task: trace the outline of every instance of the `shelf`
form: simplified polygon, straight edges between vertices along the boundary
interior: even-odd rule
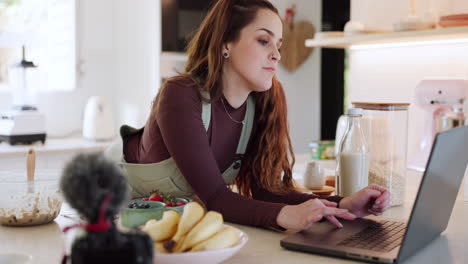
[[[379,44],[383,44],[407,42],[424,41],[443,40],[468,39],[468,26],[463,26],[461,27],[439,28],[435,29],[425,30],[411,31],[393,32],[389,33],[363,34],[341,37],[334,37],[319,39],[310,39],[306,40],[305,45],[308,47],[341,48],[347,48],[356,45]]]

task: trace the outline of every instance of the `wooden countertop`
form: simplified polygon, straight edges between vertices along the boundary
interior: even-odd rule
[[[0,226],[0,253],[13,252],[19,252],[32,255],[34,264],[42,264],[59,263],[66,248],[69,248],[70,240],[61,233],[61,229],[74,223],[74,221],[66,216],[73,212],[65,205],[60,215],[53,223],[43,226],[19,228]],[[279,263],[360,263],[352,261],[316,255],[285,250],[280,245],[280,240],[288,235],[287,233],[279,233],[269,230],[234,224],[248,235],[249,240],[245,247],[224,263],[246,264]],[[455,205],[447,230],[438,238],[411,258],[405,263],[461,263],[465,263],[466,255],[465,245],[468,241],[466,222],[466,217],[468,209],[468,202],[463,202],[463,191],[460,191],[459,196]],[[408,219],[421,177],[420,173],[409,172],[407,176],[406,200],[403,206],[394,207],[387,211],[383,216],[398,219]]]

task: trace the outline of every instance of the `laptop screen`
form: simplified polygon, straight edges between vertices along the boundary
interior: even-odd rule
[[[425,246],[442,232],[446,229],[468,163],[468,127],[457,128],[438,134],[434,142],[429,160],[414,204],[406,233],[398,257],[399,262],[409,257],[419,249]]]

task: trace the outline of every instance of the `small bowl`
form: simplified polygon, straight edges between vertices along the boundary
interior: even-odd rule
[[[162,253],[154,252],[153,263],[156,264],[178,264],[182,263],[199,264],[214,264],[221,263],[231,257],[239,251],[248,241],[248,236],[242,231],[232,226],[229,226],[235,230],[239,236],[239,242],[235,245],[231,247],[222,249],[214,250],[210,250],[195,252],[173,253]],[[224,226],[228,226],[225,224]]]
[[[165,204],[166,203],[154,201],[143,201],[141,198],[132,200],[128,203],[127,207],[123,208],[120,213],[120,219],[122,226],[129,228],[135,228],[144,225],[147,221],[152,219],[159,220],[161,219],[164,212],[168,210],[173,210],[177,212],[182,215],[185,205],[172,207],[166,207]],[[149,208],[129,208],[128,205],[134,203],[141,205],[149,205]],[[174,198],[176,202],[181,201],[187,203],[192,201],[192,199],[187,197],[182,197],[178,198]]]

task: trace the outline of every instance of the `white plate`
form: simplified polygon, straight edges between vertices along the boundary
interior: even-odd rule
[[[183,263],[198,264],[213,264],[220,263],[226,260],[235,254],[246,244],[248,240],[248,236],[243,232],[235,227],[229,226],[238,232],[240,238],[238,244],[229,248],[222,249],[216,250],[210,250],[198,252],[175,253],[167,254],[160,253],[154,252],[153,262],[155,264],[179,264]]]
[[[30,255],[19,253],[0,253],[0,263],[3,264],[25,264],[30,263],[30,262],[32,258]]]

